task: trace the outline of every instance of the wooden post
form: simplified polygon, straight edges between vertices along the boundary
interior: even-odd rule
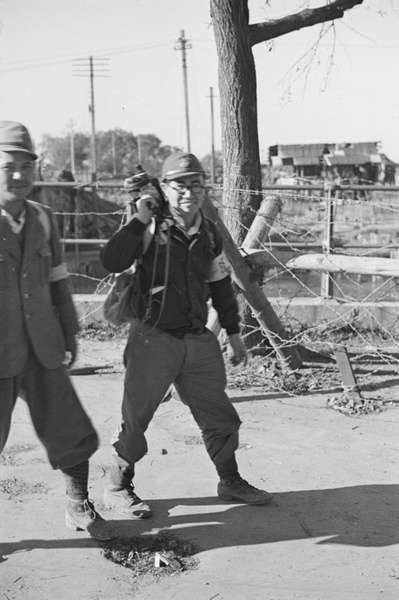
[[[249,261],[245,255],[249,250],[263,247],[263,243],[277,215],[281,210],[282,203],[279,197],[275,195],[268,195],[262,202],[258,212],[249,229],[242,246],[243,254],[246,261]],[[221,331],[221,327],[218,318],[217,312],[213,309],[211,309],[208,317],[207,328],[211,330],[215,335],[219,335]]]
[[[261,204],[258,212],[249,229],[242,246],[243,249],[254,249],[263,247],[264,242],[277,215],[281,210],[282,204],[281,199],[275,195],[270,195],[263,200]]]
[[[81,204],[81,190],[82,189],[78,188],[75,198],[75,218],[74,216],[75,231],[74,231],[76,239],[80,239],[81,235],[80,236],[81,226],[80,220]],[[77,269],[80,261],[79,258],[79,245],[77,242],[75,245],[75,254]]]
[[[346,347],[338,345],[334,347],[334,354],[341,376],[344,388],[344,394],[355,404],[360,404],[362,401],[361,393],[356,381],[349,358],[347,352]]]
[[[300,367],[302,363],[300,355],[295,345],[290,343],[286,332],[284,328],[262,290],[259,284],[251,279],[251,272],[225,225],[221,219],[216,208],[213,205],[210,199],[206,198],[203,206],[206,216],[214,222],[219,230],[223,238],[226,255],[233,269],[233,278],[253,311],[254,316],[258,321],[265,333],[276,353],[282,362],[284,367],[294,370]]]
[[[327,257],[323,254],[305,254],[289,260],[286,264],[286,268],[290,270],[300,270],[323,271],[331,273],[351,273],[384,277],[399,277],[399,260],[397,259],[375,257],[335,254]]]
[[[332,183],[326,182],[325,186],[326,196],[326,225],[325,236],[323,242],[323,252],[327,257],[333,249],[333,237],[334,219],[332,193],[333,188]],[[321,296],[324,298],[332,298],[334,294],[333,277],[330,273],[323,272],[321,282]]]
[[[98,213],[99,212],[98,207],[98,201],[97,191],[94,185],[90,190],[91,194],[91,207],[92,217],[93,229],[94,229],[96,233],[96,237],[98,238],[100,237]]]

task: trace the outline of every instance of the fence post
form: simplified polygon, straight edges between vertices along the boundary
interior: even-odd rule
[[[81,208],[81,188],[78,188],[75,198],[75,205],[74,228],[75,238],[80,240],[81,236],[80,234],[81,228],[80,218]],[[79,243],[76,243],[75,248],[75,255],[77,267],[79,266]]]
[[[247,233],[242,245],[243,250],[250,249],[262,248],[266,238],[274,222],[275,218],[282,208],[282,201],[278,195],[268,195],[262,202],[258,211]]]
[[[269,195],[263,200],[242,244],[242,250],[248,250],[262,247],[263,243],[271,228],[277,214],[281,211],[282,202],[278,195]],[[221,331],[221,327],[218,320],[218,316],[215,310],[211,308],[208,319],[207,326],[217,337]]]
[[[253,311],[255,317],[258,321],[275,351],[283,366],[289,370],[293,370],[299,368],[303,362],[295,343],[290,341],[288,335],[258,283],[252,280],[250,270],[235,243],[230,233],[222,220],[216,208],[209,198],[205,198],[203,207],[205,215],[215,223],[223,238],[225,254],[233,269],[233,279],[241,290],[244,297]]]
[[[333,251],[334,245],[333,233],[334,227],[333,197],[333,193],[336,188],[331,182],[326,181],[324,185],[324,189],[326,196],[326,220],[325,233],[322,246],[323,248],[323,253],[327,256]],[[334,280],[332,274],[323,271],[321,278],[321,296],[324,298],[333,298],[334,293],[333,284]]]

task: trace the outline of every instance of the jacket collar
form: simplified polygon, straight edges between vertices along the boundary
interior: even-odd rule
[[[192,226],[188,230],[185,228],[183,220],[182,220],[175,216],[169,216],[161,223],[160,227],[160,231],[164,232],[172,226],[175,226],[181,231],[186,235],[184,236],[191,238],[197,235],[200,231],[201,226],[203,219],[202,212],[198,211],[196,215],[195,220]]]
[[[26,211],[24,207],[21,212],[17,221],[15,221],[9,213],[3,208],[0,209],[1,216],[7,220],[9,224],[11,229],[15,234],[19,234],[22,230],[24,226],[26,218]]]
[[[34,256],[34,252],[45,244],[46,240],[46,234],[37,217],[35,210],[26,201],[25,206],[25,219],[23,227],[18,234],[14,231],[8,216],[1,213],[0,218],[0,225],[2,242],[7,250],[16,258],[21,262],[21,246],[19,236],[23,236],[23,262],[28,262]]]

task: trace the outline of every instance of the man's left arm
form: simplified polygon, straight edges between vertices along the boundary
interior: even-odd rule
[[[231,350],[231,355],[230,360],[234,366],[242,362],[245,365],[248,359],[247,351],[243,341],[240,335],[240,318],[238,305],[235,293],[232,284],[230,274],[230,267],[223,252],[213,259],[208,282],[213,307],[217,312],[220,324],[226,331],[228,337]]]
[[[48,213],[51,220],[51,236],[49,242],[51,250],[50,291],[53,305],[56,309],[58,314],[58,318],[64,335],[66,351],[71,353],[71,360],[69,367],[75,362],[77,355],[77,350],[76,335],[79,331],[79,323],[69,284],[67,267],[66,263],[62,260],[61,246],[57,223],[53,212]]]

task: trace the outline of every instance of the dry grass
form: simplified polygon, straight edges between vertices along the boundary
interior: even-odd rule
[[[172,576],[196,568],[199,560],[194,556],[198,549],[190,542],[179,538],[168,532],[161,532],[156,535],[147,535],[131,538],[115,540],[107,543],[103,550],[104,558],[131,570],[133,578],[157,579],[166,576]],[[157,566],[157,554],[161,554],[168,561],[160,566]]]

